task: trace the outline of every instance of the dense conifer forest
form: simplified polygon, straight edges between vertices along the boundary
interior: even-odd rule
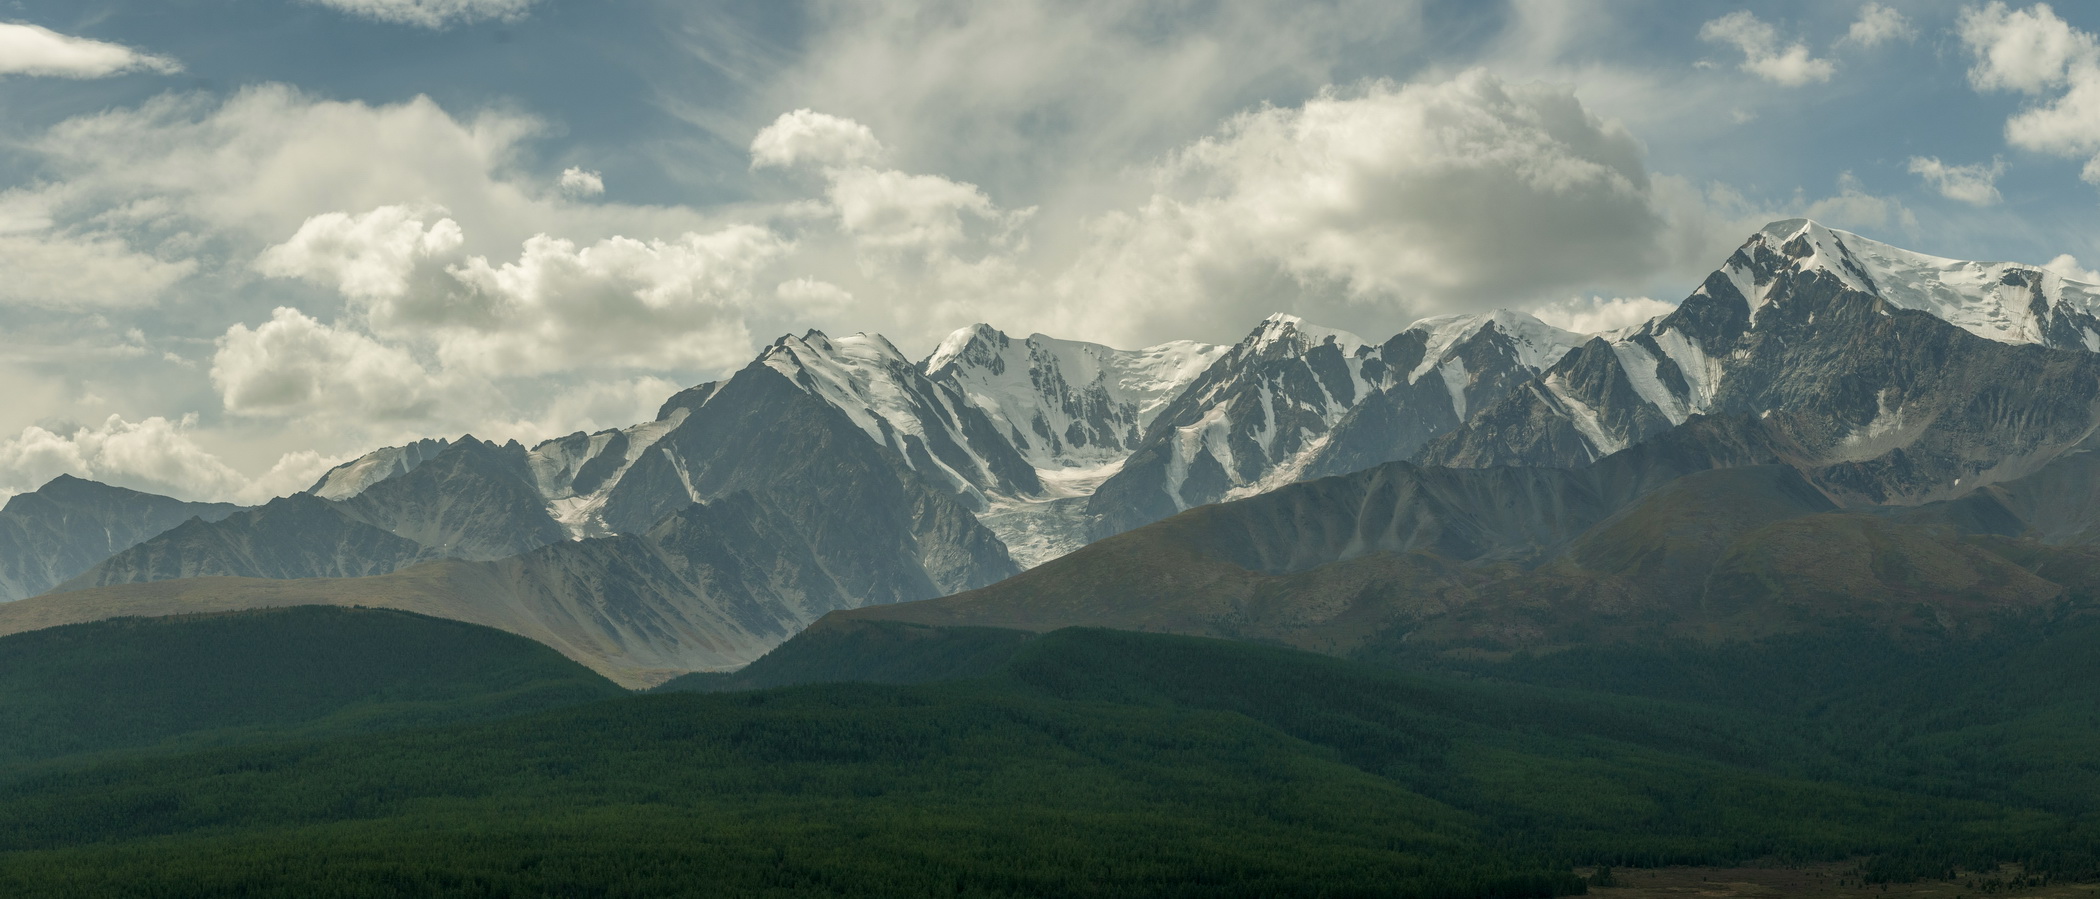
[[[1427,668],[1395,656],[1380,666],[1243,643],[1076,628],[1043,635],[874,624],[790,644],[738,677],[691,678],[655,695],[626,696],[531,643],[403,613],[306,609],[152,622],[122,621],[8,638],[0,694],[13,710],[97,701],[102,729],[64,758],[14,751],[0,780],[0,894],[32,896],[657,896],[1150,896],[1541,896],[1584,892],[1577,868],[1857,860],[1867,882],[1929,878],[2017,863],[2035,879],[2100,877],[2100,792],[2093,789],[2100,739],[2100,625],[2075,621],[2015,628],[1988,642],[1922,648],[1849,633],[1728,648],[1626,647]],[[214,657],[273,672],[277,686],[245,690],[223,674]],[[72,658],[131,674],[73,678],[77,694],[50,688]],[[480,648],[448,661],[414,663],[438,640]],[[881,684],[842,682],[853,658],[879,663]],[[750,680],[793,681],[798,674],[834,682],[744,690]],[[177,715],[162,707],[183,691],[194,697]]]

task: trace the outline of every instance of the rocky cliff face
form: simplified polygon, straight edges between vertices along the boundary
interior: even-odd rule
[[[0,601],[11,601],[39,594],[89,569],[106,558],[194,518],[213,522],[240,510],[231,504],[191,503],[62,475],[35,491],[14,496],[0,510]]]

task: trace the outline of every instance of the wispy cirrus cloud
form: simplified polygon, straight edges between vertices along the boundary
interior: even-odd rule
[[[308,2],[336,9],[345,13],[377,21],[435,29],[487,20],[502,20],[515,19],[524,15],[537,0],[305,0]]]

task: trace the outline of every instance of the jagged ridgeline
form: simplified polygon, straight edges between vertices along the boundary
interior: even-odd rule
[[[497,626],[536,638],[632,686],[747,663],[825,614],[1045,583],[1143,584],[1189,559],[1245,608],[1190,607],[1172,628],[1303,641],[1338,615],[1337,652],[1399,622],[1441,622],[1421,637],[1512,646],[1580,639],[1577,610],[1648,609],[1650,627],[1767,631],[1816,618],[1793,614],[1720,626],[1716,609],[1764,602],[1710,589],[1699,572],[1780,583],[1806,533],[1974,563],[1960,571],[1928,567],[1906,588],[1963,627],[1948,577],[1996,584],[1989,601],[2041,607],[2048,589],[1941,539],[2004,558],[1975,540],[2033,537],[2056,549],[2080,543],[2078,454],[2100,419],[2100,290],[2030,265],[1939,260],[1796,219],[1756,233],[1672,312],[1619,332],[1575,335],[1514,311],[1424,320],[1379,343],[1278,314],[1229,347],[1182,342],[1132,350],[970,326],[915,363],[879,335],[783,337],[734,376],[674,395],[651,422],[524,447],[463,437],[379,450],[330,472],[308,492],[243,511],[138,496],[86,501],[76,481],[14,498],[0,527],[0,585],[19,598],[57,585],[63,592],[0,607],[0,632],[127,613],[318,602],[388,605]],[[1764,485],[1685,487],[1666,510],[1639,501],[1683,474],[1749,465],[1775,466]],[[1743,490],[1764,493],[1706,537],[1678,533]],[[1277,517],[1216,547],[1187,533],[1271,514],[1234,511],[1245,500]],[[1148,602],[1116,604],[1099,594],[1102,619],[1041,614],[1066,624],[1146,620]],[[1624,536],[1656,541],[1649,556],[1623,557]],[[1550,622],[1489,609],[1558,609]],[[1935,507],[1933,523],[1883,513]]]

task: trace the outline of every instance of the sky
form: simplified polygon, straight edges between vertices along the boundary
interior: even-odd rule
[[[432,435],[535,440],[645,421],[677,389],[732,374],[781,333],[882,333],[914,359],[972,322],[1132,348],[1178,339],[1233,342],[1278,310],[1379,340],[1424,317],[1514,307],[1582,332],[1620,327],[1668,310],[1763,222],[1801,216],[1935,256],[2031,262],[2091,280],[2100,241],[2100,5],[1953,2],[1699,2],[1691,0],[502,0],[0,0],[0,497],[33,489],[61,472],[185,498],[255,502],[305,488],[326,468],[370,449]]]

